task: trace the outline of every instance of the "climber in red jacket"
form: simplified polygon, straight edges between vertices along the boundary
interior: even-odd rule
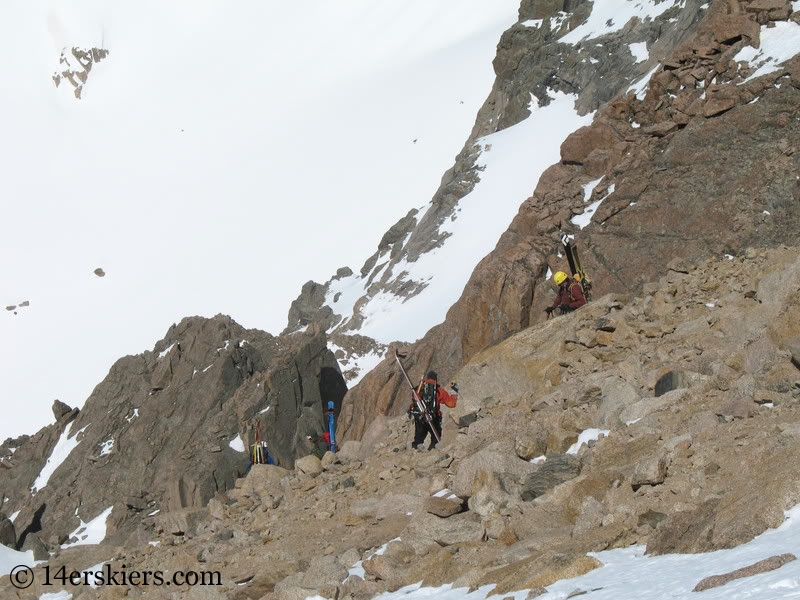
[[[412,448],[417,449],[419,445],[423,444],[427,435],[431,432],[431,441],[429,449],[434,449],[437,443],[436,438],[441,439],[442,431],[442,415],[441,404],[453,409],[457,403],[457,395],[449,393],[438,384],[436,372],[430,371],[420,383],[416,391],[429,412],[436,435],[434,435],[423,416],[419,411],[412,398],[412,402],[408,412],[415,420],[415,434]],[[454,392],[458,392],[457,386],[452,384]]]
[[[557,297],[552,305],[544,310],[549,314],[558,308],[562,314],[573,311],[586,304],[587,301],[580,282],[570,277],[564,271],[558,271],[553,276],[553,281],[558,287]]]

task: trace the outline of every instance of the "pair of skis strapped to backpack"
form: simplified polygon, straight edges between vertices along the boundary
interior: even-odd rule
[[[433,422],[433,419],[430,412],[411,381],[400,359],[406,357],[400,354],[396,349],[395,352],[395,357],[397,362],[406,381],[411,389],[415,406],[430,429],[431,433],[437,444],[441,441]]]
[[[583,290],[584,295],[588,303],[591,299],[591,282],[581,264],[577,248],[572,242],[570,238],[567,234],[561,233],[561,240],[569,265],[573,279],[579,282]]]

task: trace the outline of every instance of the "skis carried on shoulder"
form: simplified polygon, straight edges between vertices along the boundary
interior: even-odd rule
[[[567,234],[561,233],[561,240],[569,265],[573,279],[577,280],[581,285],[587,302],[591,300],[591,281],[582,267],[577,247]]]
[[[400,359],[406,357],[395,350],[395,357],[397,362],[406,381],[411,389],[415,405],[431,431],[431,433],[437,444],[441,441],[434,425],[432,417],[426,406],[410,379]]]

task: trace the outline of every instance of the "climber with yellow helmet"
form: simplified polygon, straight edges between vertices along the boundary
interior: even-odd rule
[[[562,315],[577,309],[586,304],[587,300],[580,282],[562,271],[558,271],[553,276],[553,280],[557,287],[557,296],[553,304],[545,309],[548,315],[558,308]]]

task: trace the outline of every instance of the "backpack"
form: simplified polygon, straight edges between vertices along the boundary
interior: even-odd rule
[[[437,383],[430,381],[425,381],[422,383],[420,395],[428,411],[432,415],[436,414],[436,404],[437,390],[438,386]]]

